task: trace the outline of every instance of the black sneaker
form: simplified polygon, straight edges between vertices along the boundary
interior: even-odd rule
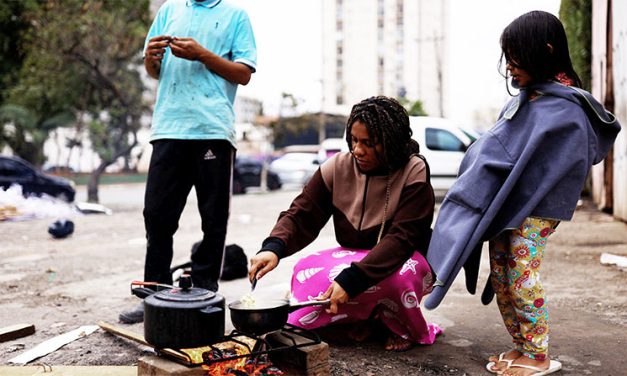
[[[134,324],[143,322],[144,318],[144,302],[140,302],[136,307],[131,310],[122,312],[119,316],[119,321],[126,324]]]

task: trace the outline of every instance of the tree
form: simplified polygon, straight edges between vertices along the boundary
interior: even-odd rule
[[[42,144],[38,141],[46,138],[45,132],[37,132],[36,129],[40,126],[45,129],[55,122],[50,122],[45,125],[40,124],[41,120],[34,111],[18,104],[5,104],[7,98],[10,94],[10,90],[18,80],[20,70],[26,58],[23,47],[24,41],[24,34],[31,26],[26,14],[40,6],[41,0],[10,0],[0,2],[0,59],[0,148],[7,145],[18,155],[31,162],[38,164],[43,163]]]
[[[591,52],[592,16],[592,0],[562,0],[560,5],[559,16],[564,26],[568,41],[570,54],[574,68],[580,77],[582,81],[583,88],[589,91],[591,88]]]
[[[399,103],[407,110],[409,115],[412,116],[426,116],[428,115],[426,111],[424,110],[422,101],[419,100],[413,101],[403,97],[404,98],[398,98]]]
[[[71,111],[80,115],[76,123],[77,133],[87,130],[94,149],[101,159],[100,165],[93,171],[88,184],[88,202],[98,202],[98,181],[105,169],[119,158],[128,155],[137,142],[137,131],[140,127],[140,118],[148,109],[142,98],[144,87],[140,74],[142,45],[150,22],[149,0],[128,1],[122,0],[47,0],[44,5],[33,10],[28,15],[32,26],[25,35],[25,49],[27,58],[21,69],[19,83],[12,91],[11,100],[29,109],[41,119],[48,119],[60,112]],[[40,121],[36,130],[45,132]]]
[[[49,132],[54,129],[73,123],[74,119],[74,114],[69,111],[62,111],[50,116],[40,116],[34,111],[29,110],[28,108],[20,105],[7,104],[0,107],[0,124],[3,124],[0,135],[0,144],[5,144],[9,145],[15,154],[22,157],[35,165],[41,165],[45,159],[43,152],[43,145],[48,137]]]
[[[24,14],[30,10],[34,9],[39,5],[39,1],[35,0],[10,0],[0,2],[0,34],[0,104],[4,102],[6,89],[14,84],[25,56],[22,47],[22,36],[25,30],[29,29],[29,23]]]
[[[297,116],[291,117],[280,117],[275,121],[270,124],[273,134],[273,142],[275,149],[279,149],[289,145],[305,145],[318,144],[320,124],[323,124],[327,137],[343,137],[344,130],[346,126],[347,117],[340,115],[336,115],[317,113],[308,113]]]

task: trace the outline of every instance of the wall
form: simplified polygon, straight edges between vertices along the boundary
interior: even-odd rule
[[[613,184],[614,200],[614,215],[619,218],[627,222],[627,106],[627,2],[623,0],[613,0],[613,41],[612,45],[613,61],[613,73],[615,104],[615,114],[623,126],[621,131],[618,136],[614,149],[614,159],[613,172],[614,180]]]
[[[627,2],[618,0],[612,0],[612,23],[611,46],[612,70],[608,71],[606,67],[608,59],[607,42],[607,20],[608,0],[594,0],[593,4],[592,47],[592,94],[604,104],[607,100],[606,95],[608,82],[612,85],[614,99],[613,110],[623,127],[617,138],[613,151],[613,158],[610,164],[603,162],[593,167],[591,174],[593,199],[600,209],[611,208],[615,217],[627,221],[627,132],[624,125],[627,124]],[[607,168],[611,168],[612,181],[608,183],[606,179]],[[607,74],[611,75],[610,81]]]

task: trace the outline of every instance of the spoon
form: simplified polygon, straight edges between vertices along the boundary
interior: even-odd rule
[[[257,276],[258,270],[253,277],[251,283],[251,293],[255,290],[257,283]]]

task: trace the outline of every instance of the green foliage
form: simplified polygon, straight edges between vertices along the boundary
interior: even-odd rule
[[[20,8],[20,19],[28,21],[29,27],[21,31],[20,47],[24,54],[17,76],[17,81],[6,93],[7,102],[28,110],[35,120],[27,127],[25,122],[12,121],[12,125],[21,131],[12,133],[23,140],[14,140],[13,144],[33,144],[30,149],[41,149],[49,132],[58,126],[68,124],[67,120],[76,118],[72,114],[83,114],[89,119],[97,119],[105,130],[92,133],[93,143],[105,166],[114,162],[120,156],[129,152],[129,140],[135,140],[134,134],[140,126],[139,119],[148,109],[142,100],[143,84],[140,76],[142,47],[150,21],[149,0],[126,1],[122,0],[28,0]],[[32,156],[22,154],[26,149],[13,151],[28,160],[33,160]],[[79,132],[85,125],[80,121],[75,124]],[[0,21],[2,17],[4,5],[0,7]]]
[[[279,149],[289,145],[318,144],[318,131],[321,120],[321,114],[316,114],[309,113],[298,116],[292,117],[282,117],[269,125],[272,127],[273,132],[274,148]],[[327,138],[338,137],[342,137],[346,124],[347,118],[344,116],[325,114],[323,119]]]
[[[399,103],[407,110],[409,115],[412,116],[426,116],[428,115],[426,111],[424,110],[422,101],[418,100],[414,101],[412,101],[406,98],[398,98]]]
[[[22,46],[22,35],[29,27],[29,23],[24,14],[39,6],[40,1],[34,0],[4,0],[0,2],[0,104],[2,104],[5,98],[6,89],[14,84],[17,78],[17,74],[25,57]]]
[[[560,5],[559,16],[564,26],[568,40],[570,54],[573,64],[575,70],[582,80],[583,88],[587,90],[591,89],[591,46],[592,24],[592,0],[562,0]]]
[[[12,149],[14,153],[24,158],[35,165],[41,165],[45,160],[43,153],[43,144],[47,139],[49,131],[58,127],[67,125],[71,123],[75,120],[73,113],[69,112],[60,112],[53,116],[40,121],[35,112],[24,106],[11,104],[0,105],[0,145],[6,144]]]

